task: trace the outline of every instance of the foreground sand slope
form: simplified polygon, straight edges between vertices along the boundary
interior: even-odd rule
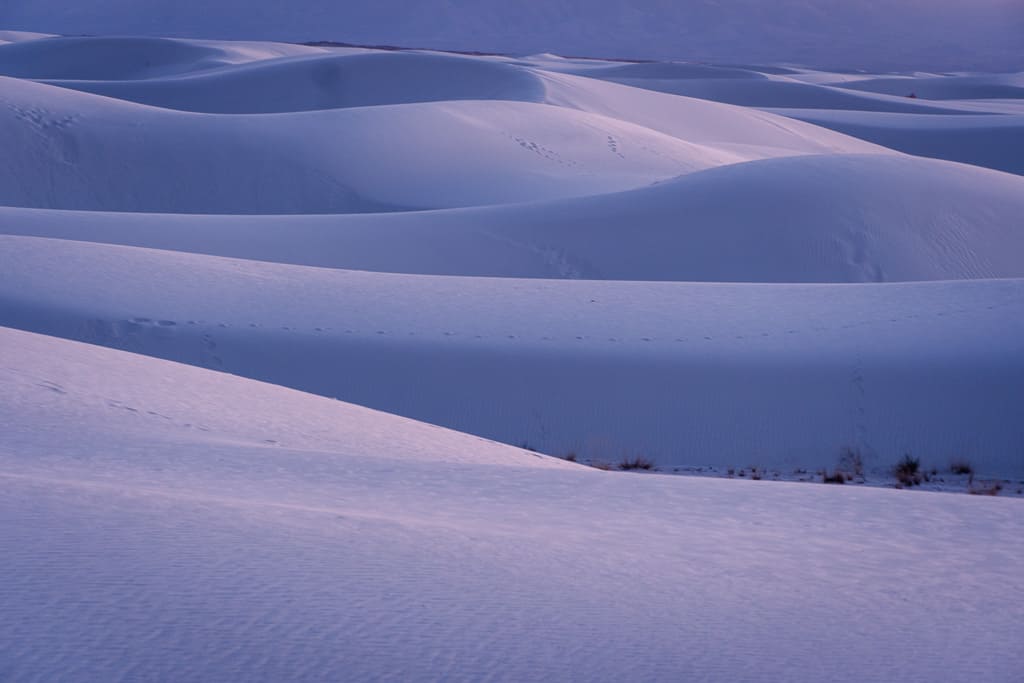
[[[531,678],[753,681],[800,677],[846,681],[893,677],[904,681],[969,680],[980,670],[990,681],[1013,681],[1024,662],[1016,646],[1024,587],[1020,573],[1021,501],[897,491],[605,473],[299,392],[151,358],[0,328],[0,416],[6,429],[0,447],[0,513],[3,674],[15,680],[242,679],[255,681],[389,678],[516,681]]]

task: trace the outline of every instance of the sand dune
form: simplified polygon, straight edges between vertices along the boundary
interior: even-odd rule
[[[837,84],[841,88],[858,91],[898,95],[913,93],[916,97],[931,100],[994,99],[1005,98],[1024,99],[1024,73],[1010,73],[1008,74],[958,75],[921,77],[869,78]]]
[[[375,52],[356,54],[323,53],[253,62],[238,67],[139,82],[122,80],[107,74],[99,81],[49,80],[52,84],[160,107],[210,113],[268,113],[453,100],[491,100],[542,101],[544,91],[538,78],[526,70],[500,62],[433,53]]]
[[[290,55],[319,54],[324,52],[318,48],[266,43],[231,43],[134,37],[107,37],[99,39],[86,37],[53,37],[42,40],[28,39],[21,39],[0,47],[0,75],[34,79],[129,80],[149,79],[202,71],[227,65]]]
[[[907,682],[969,677],[981,669],[993,680],[1011,680],[1021,663],[1014,638],[1020,584],[1019,501],[854,488],[605,473],[334,401],[226,375],[87,345],[0,328],[0,418],[5,426],[0,456],[0,536],[3,540],[0,637],[5,646],[4,673],[15,679],[323,680],[325,674],[357,679],[525,680],[532,677],[671,680],[682,671],[709,681],[787,677],[796,659],[840,682],[894,675]],[[913,628],[915,647],[932,655],[910,662],[897,635]],[[973,609],[984,612],[986,629],[964,628]],[[743,656],[708,652],[714,642],[739,647]],[[897,585],[926,588],[907,601]]]
[[[803,468],[834,464],[843,448],[859,448],[874,471],[886,471],[908,451],[941,468],[959,452],[987,475],[1024,478],[1019,422],[1012,418],[1024,398],[1024,357],[1019,353],[1024,327],[1024,279],[877,285],[743,285],[452,278],[320,269],[37,238],[3,237],[6,264],[0,276],[1,324],[196,364],[341,399],[543,451],[617,461],[633,453],[645,453],[666,467],[689,464]]]
[[[907,97],[911,91],[894,94],[863,93],[826,86],[776,80],[737,81],[737,79],[693,79],[613,78],[618,83],[667,93],[749,107],[776,108],[783,107],[867,111],[942,114],[957,114],[957,110],[937,102],[921,102]]]
[[[0,30],[0,43],[13,43],[32,40],[36,40],[42,38],[52,37],[51,35],[42,33],[21,31]]]
[[[607,458],[642,450],[669,466],[699,464],[828,467],[842,448],[859,447],[881,471],[909,449],[938,463],[964,451],[995,476],[1017,476],[1020,435],[1005,412],[1019,401],[1018,329],[1001,321],[1019,306],[1019,288],[1021,268],[1022,178],[973,166],[911,156],[794,118],[815,114],[784,108],[785,116],[590,78],[619,72],[641,79],[723,84],[745,93],[810,71],[730,66],[732,78],[705,78],[726,67],[677,64],[611,64],[543,55],[520,59],[363,51],[293,53],[270,45],[146,40],[55,42],[57,57],[77,49],[121,55],[88,66],[105,80],[51,84],[8,78],[3,92],[8,163],[0,167],[0,230],[4,236],[3,324],[193,363],[352,401],[511,443]],[[934,115],[913,133],[936,157],[1012,139],[1016,116],[976,114],[958,104],[953,116]],[[116,66],[134,49],[168,53],[157,69],[177,69],[212,59],[201,71],[132,78]],[[875,120],[895,131],[908,114],[828,111],[829,125]],[[807,91],[890,103],[897,99],[797,82]],[[986,163],[1014,158],[1012,144],[1002,144]],[[922,282],[851,288],[840,283]],[[744,429],[735,424],[748,415],[761,416]],[[324,68],[339,78],[315,83]],[[850,131],[886,144],[882,134]],[[976,136],[956,147],[953,134]]]
[[[594,114],[541,104],[495,101],[425,103],[260,116],[215,116],[176,112],[8,78],[0,98],[7,105],[0,113],[0,133],[8,140],[6,163],[0,170],[0,202],[10,205],[72,209],[198,213],[341,213],[480,205],[593,194],[639,187],[680,174],[749,158],[742,153],[684,141],[634,124]]]
[[[757,161],[694,173],[647,188],[585,198],[457,210],[337,216],[208,216],[44,211],[0,207],[0,232],[121,244],[315,266],[423,274],[640,280],[779,282],[859,282],[1024,277],[1018,254],[1024,249],[1016,218],[1024,213],[1024,179],[974,167],[896,156],[820,155]]]
[[[630,63],[551,55],[543,23],[520,32],[541,43],[507,56],[140,37],[67,37],[0,31],[0,576],[0,679],[54,681],[580,680],[593,681],[1017,681],[1022,667],[1021,492],[1024,488],[1024,188],[1019,75],[916,72],[819,71],[790,64]],[[137,35],[183,23],[188,2],[163,15],[151,4],[17,2],[0,13],[12,26],[57,31],[112,16]],[[322,4],[309,15],[278,7],[307,26],[369,31],[382,20],[420,30],[456,7]],[[239,34],[275,15],[223,1],[203,8],[205,30]],[[775,9],[753,1],[739,9],[783,45],[798,44]],[[916,459],[928,492],[893,491],[895,464]],[[671,477],[598,471],[566,459],[613,469],[646,463]],[[865,9],[835,6],[848,40]],[[496,35],[493,25],[467,23],[460,41]],[[622,45],[600,31],[565,45]],[[531,13],[491,7],[511,27]],[[981,60],[1000,53],[1000,38],[989,30]],[[926,54],[957,59],[945,37]],[[634,6],[609,25],[637,28]],[[543,5],[553,27],[567,4]],[[828,476],[849,486],[814,486]]]
[[[955,161],[1024,175],[1024,114],[981,114],[951,117],[917,114],[895,114],[868,112],[840,112],[828,110],[790,110],[776,112],[911,154]]]

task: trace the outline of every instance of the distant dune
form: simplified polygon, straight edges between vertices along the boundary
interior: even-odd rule
[[[215,5],[197,0],[98,0],[85,4],[54,0],[8,0],[0,14],[0,24],[11,28],[77,35],[149,35],[225,39],[305,41],[338,41],[363,44],[524,54],[552,52],[566,55],[742,63],[789,62],[847,69],[1007,70],[1024,68],[1019,39],[1024,32],[1024,12],[1017,0],[974,0],[969,3],[940,0],[859,1],[833,0],[735,0],[713,2],[552,0],[509,3],[502,0],[480,0],[470,3],[447,0],[426,0],[412,4],[399,0],[378,0],[372,3],[339,3],[332,0],[303,0],[287,4],[244,0],[219,0]]]

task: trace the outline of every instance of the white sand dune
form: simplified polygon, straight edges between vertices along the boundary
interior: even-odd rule
[[[368,107],[276,115],[222,116],[175,112],[14,79],[1,79],[0,134],[7,140],[5,162],[0,169],[0,204],[47,208],[198,213],[337,213],[479,205],[592,194],[639,187],[684,173],[742,160],[754,156],[685,141],[625,121],[545,104],[483,100]]]
[[[232,43],[208,41],[136,37],[48,37],[22,33],[20,38],[0,47],[0,75],[36,79],[119,80],[143,80],[204,71],[230,65],[288,56],[324,54],[321,48],[275,43],[241,42]]]
[[[541,102],[545,93],[539,79],[525,69],[501,62],[432,53],[376,52],[345,54],[324,52],[287,58],[252,62],[232,68],[224,68],[172,78],[130,81],[106,75],[102,81],[47,80],[52,84],[159,107],[209,113],[269,113],[450,100],[508,100]]]
[[[666,93],[748,107],[776,108],[780,107],[889,112],[943,114],[956,114],[959,110],[939,102],[929,102],[907,97],[912,90],[896,94],[887,94],[854,91],[844,88],[784,80],[723,78],[657,78],[620,76],[613,70],[607,80],[625,85]],[[587,71],[586,75],[601,78],[605,76]]]
[[[1024,478],[1020,422],[1014,418],[1024,400],[1024,279],[885,285],[743,285],[453,278],[319,269],[40,238],[3,237],[0,324],[197,364],[333,397],[547,452],[616,461],[641,452],[667,467],[689,464],[805,468],[834,464],[843,448],[859,448],[873,471],[887,471],[904,453],[912,452],[937,468],[963,456],[988,476]]]
[[[955,161],[1024,175],[1024,114],[984,114],[949,116],[937,116],[929,114],[898,114],[871,112],[848,112],[825,110],[778,109],[773,111],[911,154]]]
[[[1024,663],[1015,642],[1021,602],[1020,501],[858,488],[612,474],[578,466],[322,398],[163,361],[10,330],[0,330],[0,417],[6,427],[0,453],[0,513],[3,673],[13,680],[371,680],[677,680],[680,675],[714,682],[792,678],[795,661],[814,676],[842,682],[894,677],[904,681],[969,680],[982,670],[989,681],[1011,681]],[[927,657],[907,658],[907,642]]]
[[[711,101],[677,96],[571,74],[539,71],[538,75],[544,80],[547,91],[546,101],[551,104],[598,114],[627,121],[689,141],[737,151],[759,158],[806,153],[884,153],[887,149],[818,127],[760,111]]]
[[[565,74],[572,73],[654,91],[762,109],[798,119],[888,148],[922,156],[962,162],[1019,174],[1024,173],[1021,126],[1022,106],[1021,73],[1011,74],[877,78],[862,74],[848,75],[812,71],[768,77],[752,67],[743,69],[691,64],[604,64],[580,66],[556,66],[557,75],[548,73],[545,79],[562,79],[561,88],[569,89]],[[597,99],[614,102],[614,91],[600,94]],[[652,111],[654,100],[645,101],[645,109]],[[665,99],[679,103],[687,101],[677,97]],[[629,101],[641,101],[635,96],[629,96]]]
[[[474,465],[552,469],[579,469],[565,461],[353,405],[210,371],[3,328],[0,332],[7,353],[2,371],[4,385],[20,398],[2,403],[7,429],[4,456],[5,464],[42,469],[53,454],[42,452],[29,454],[8,447],[45,448],[47,441],[59,446],[62,437],[41,427],[64,420],[80,438],[78,448],[97,457],[114,442],[148,438],[167,447],[239,447],[255,451],[272,447],[327,455],[438,465]],[[157,464],[143,455],[133,464],[147,468]],[[114,473],[107,471],[103,477],[115,481]],[[115,452],[104,456],[117,460]]]
[[[929,100],[1012,99],[1024,99],[1024,72],[1003,74],[935,75],[924,77],[881,77],[861,79],[854,81],[835,84],[839,87],[849,90],[895,95],[906,95],[912,92],[916,97]]]
[[[0,131],[6,138],[6,164],[0,168],[0,204],[40,208],[191,213],[346,213],[459,207],[583,196],[630,189],[710,167],[770,157],[823,152],[884,153],[886,149],[792,119],[712,103],[662,96],[631,98],[638,91],[583,78],[548,73],[542,80],[515,67],[486,62],[467,69],[468,59],[421,54],[402,56],[435,76],[454,68],[453,78],[470,71],[481,89],[497,88],[506,96],[524,96],[523,87],[544,94],[544,103],[491,99],[397,104],[264,115],[204,115],[148,106],[18,79],[2,79]],[[393,91],[409,90],[416,101],[417,72],[394,72],[394,55],[360,54],[340,58],[379,67],[398,78]],[[272,68],[306,68],[310,59],[262,62],[241,68],[243,74],[255,68],[257,80],[273,87]],[[364,77],[358,101],[389,100]],[[513,79],[489,79],[488,74],[502,70]],[[189,101],[203,101],[203,93],[189,92]],[[291,105],[312,106],[306,99]]]
[[[21,31],[0,30],[0,44],[5,43],[14,43],[52,37],[51,34]]]
[[[591,77],[616,81],[620,79],[654,80],[723,79],[759,80],[769,78],[766,74],[760,72],[753,68],[731,67],[697,63],[677,62],[642,62],[638,63],[606,63],[602,65],[571,63],[558,70],[567,73],[575,73]]]
[[[650,187],[619,193],[546,202],[439,211],[331,216],[210,216],[50,211],[0,207],[0,233],[84,240],[306,265],[392,272],[450,275],[726,282],[868,282],[1024,277],[1024,233],[1017,222],[1024,213],[1024,178],[967,166],[901,156],[813,155],[748,162],[694,173]]]
[[[544,23],[518,57],[141,37],[66,38],[0,31],[0,370],[0,681],[584,680],[589,681],[1017,681],[1024,662],[1018,643],[1024,597],[1021,500],[1024,483],[1024,188],[1019,75],[941,74],[942,62],[900,75],[782,66],[610,62],[545,54]],[[12,28],[84,32],[105,16],[128,33],[239,34],[278,15],[228,1],[204,7],[204,31],[187,31],[188,0],[164,15],[152,3],[15,1],[0,14]],[[641,456],[665,472],[754,468],[766,478],[818,478],[858,455],[866,483],[892,482],[893,465],[908,455],[937,476],[966,461],[972,488],[1001,498],[834,486],[602,472],[517,447],[613,466]],[[393,22],[410,41],[456,6],[325,3],[306,15],[283,3],[282,36],[303,23],[334,34],[343,15],[356,32]],[[740,9],[783,43],[772,9],[753,1]],[[537,12],[482,3],[510,27]],[[460,41],[496,36],[493,25],[468,23]],[[945,39],[922,53],[954,61],[960,54]],[[1002,34],[990,33],[978,60],[996,60]],[[633,5],[609,25],[638,26]],[[757,50],[712,59],[755,62]],[[554,1],[541,14],[556,19],[567,6]],[[845,4],[835,15],[864,18]]]
[[[642,450],[670,465],[743,463],[794,467],[830,465],[840,448],[861,447],[881,470],[909,449],[939,464],[963,451],[994,475],[1017,476],[1020,436],[1004,412],[1017,403],[1019,330],[996,323],[1019,304],[1018,280],[971,282],[978,278],[1020,278],[1024,180],[1014,175],[904,155],[791,118],[543,69],[545,62],[572,69],[573,61],[544,56],[521,61],[428,54],[367,53],[274,57],[271,48],[243,62],[192,76],[95,82],[136,94],[173,84],[160,108],[12,78],[4,92],[12,162],[4,166],[8,207],[0,210],[5,246],[4,324],[196,363],[353,401],[513,443],[611,458]],[[319,64],[352,75],[351,88],[334,87],[330,109],[292,112],[313,106],[310,91],[287,89],[280,77],[313,73]],[[851,283],[883,281],[944,281],[903,287],[747,287],[712,283]],[[687,65],[594,65],[650,77],[700,75]],[[230,89],[251,94],[238,110],[281,109],[279,114],[203,114],[229,100]],[[872,382],[872,418],[857,403],[866,372]],[[492,88],[498,100],[458,99],[474,88]],[[237,55],[254,47],[202,43],[202,48]],[[745,429],[734,428],[739,415],[769,415]],[[264,108],[260,86],[284,98]],[[917,405],[894,425],[892,409]],[[980,119],[962,112],[942,125]],[[732,78],[737,89],[765,80]],[[935,407],[936,391],[957,398]],[[590,280],[558,284],[542,278]],[[813,413],[816,429],[800,428]],[[263,260],[250,264],[213,256]]]

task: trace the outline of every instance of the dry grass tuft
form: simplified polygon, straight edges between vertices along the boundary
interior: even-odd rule
[[[645,470],[650,471],[656,469],[654,462],[642,456],[636,456],[632,458],[626,458],[618,464],[618,469],[625,471]]]

